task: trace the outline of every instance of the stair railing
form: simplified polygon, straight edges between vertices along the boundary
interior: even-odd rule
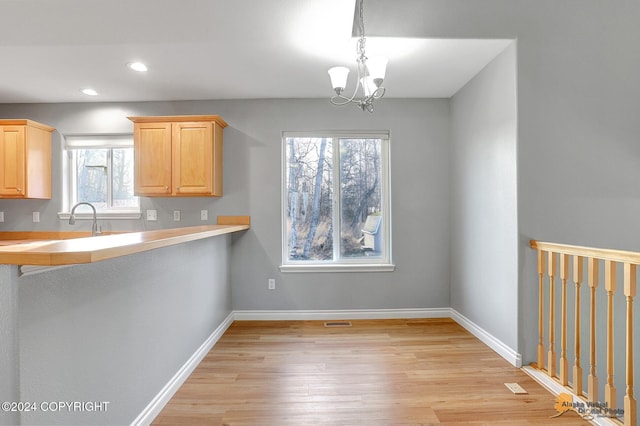
[[[606,301],[606,326],[606,374],[604,388],[604,406],[611,417],[623,418],[624,425],[637,425],[637,405],[634,395],[634,364],[633,331],[634,327],[633,306],[637,291],[637,267],[640,263],[640,253],[557,244],[532,240],[529,245],[538,252],[537,265],[539,284],[537,365],[534,366],[594,406],[602,407],[596,370],[597,356],[597,325],[601,318],[596,318],[597,292],[600,276],[600,265],[604,268],[604,286]],[[616,408],[616,388],[614,382],[614,352],[616,348],[614,340],[614,297],[619,284],[617,274],[619,264],[623,272],[622,289],[626,304],[625,321],[626,327],[624,348],[625,352],[625,378],[626,386],[622,411]],[[589,319],[588,328],[588,360],[583,361],[581,334],[583,326],[581,322],[582,312],[581,288],[585,270],[587,274]],[[568,305],[567,292],[570,269],[575,288],[573,318],[567,318]],[[573,364],[570,372],[567,339],[568,333],[573,333]],[[587,388],[583,387],[583,363],[588,363]],[[545,347],[545,307],[548,307],[547,342]],[[556,336],[557,323],[556,313],[560,311],[560,338]],[[560,308],[556,307],[557,292],[560,296]],[[561,288],[556,289],[558,274]],[[624,346],[619,343],[618,350]],[[545,289],[548,297],[545,301]],[[559,355],[556,349],[559,344]],[[569,321],[573,326],[571,331]]]

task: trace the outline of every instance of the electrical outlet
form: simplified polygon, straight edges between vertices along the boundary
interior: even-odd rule
[[[208,219],[208,210],[201,210],[201,221],[207,221]]]
[[[147,221],[157,221],[157,210],[146,210],[146,215]]]
[[[181,217],[181,212],[178,210],[174,211],[173,212],[173,220],[176,221],[180,221]]]
[[[36,212],[38,211],[32,213],[32,221],[35,223],[40,222],[40,212]]]
[[[274,290],[275,288],[275,279],[268,279],[268,289],[270,290]]]
[[[0,222],[4,222],[4,212],[0,212]]]

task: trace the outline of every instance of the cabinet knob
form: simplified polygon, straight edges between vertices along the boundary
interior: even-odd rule
[[[167,186],[165,186],[165,191],[169,192],[167,191],[169,191],[169,187]]]
[[[22,191],[22,189],[21,188],[17,188],[17,192],[21,193]]]
[[[179,191],[180,191],[180,187],[177,187],[176,190]]]

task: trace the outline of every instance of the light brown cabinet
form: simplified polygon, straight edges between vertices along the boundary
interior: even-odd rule
[[[223,129],[228,124],[218,116],[209,115],[207,116],[168,116],[146,117],[128,117],[134,124],[134,191],[136,195],[153,197],[196,196],[223,196]]]
[[[0,198],[26,198],[51,199],[51,134],[55,129],[46,125],[25,119],[0,120]]]

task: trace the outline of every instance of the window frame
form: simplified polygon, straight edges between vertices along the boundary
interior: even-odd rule
[[[108,203],[111,204],[113,195],[112,188],[111,161],[114,149],[129,148],[133,149],[133,134],[128,133],[124,134],[73,134],[63,135],[63,153],[62,157],[63,163],[63,188],[62,207],[58,215],[60,220],[69,220],[71,207],[77,203],[77,194],[75,188],[77,182],[76,157],[76,149],[107,149],[107,191]],[[139,197],[135,196],[138,201],[137,207],[123,208],[111,208],[97,210],[97,219],[141,219],[141,207]],[[93,219],[93,212],[79,211],[73,214],[78,219]]]
[[[390,173],[391,157],[390,146],[391,140],[390,131],[283,131],[281,141],[281,264],[279,268],[281,272],[391,272],[396,270],[392,260],[392,243],[391,178]],[[383,219],[381,225],[384,238],[384,251],[381,257],[363,258],[340,258],[340,244],[334,244],[333,250],[334,254],[332,260],[289,260],[289,250],[287,221],[289,206],[287,183],[287,138],[332,138],[332,155],[333,169],[332,190],[333,194],[332,207],[334,224],[333,235],[333,241],[341,241],[340,235],[342,223],[340,187],[340,152],[338,148],[340,139],[381,139],[380,165],[382,170],[381,175],[382,211]]]

